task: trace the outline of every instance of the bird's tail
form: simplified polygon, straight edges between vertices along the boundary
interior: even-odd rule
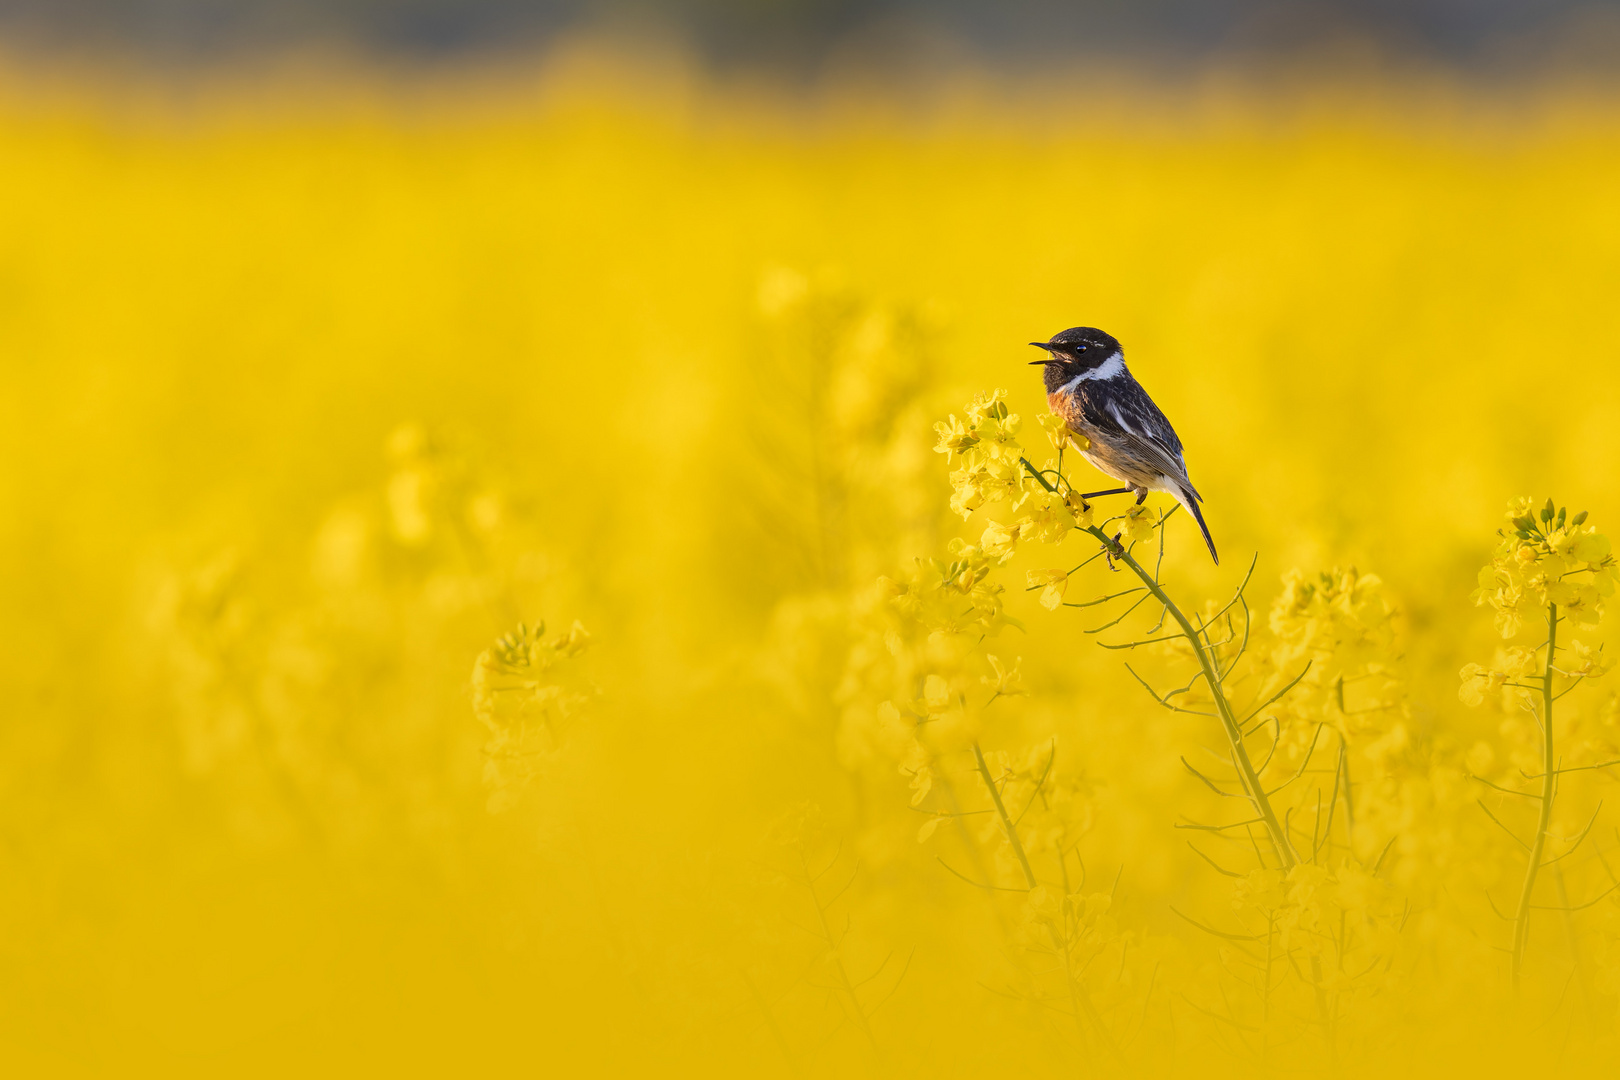
[[[1219,565],[1219,558],[1211,535],[1198,506],[1199,498],[1187,488],[1178,486],[1173,493],[1182,506],[1193,516],[1200,530],[1215,564]]]

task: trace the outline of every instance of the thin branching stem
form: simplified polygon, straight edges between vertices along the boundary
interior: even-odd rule
[[[1547,860],[1543,865],[1554,865],[1575,852],[1590,832],[1600,813],[1603,805],[1601,801],[1586,825],[1577,836],[1569,848],[1564,852]],[[1564,888],[1561,883],[1560,889]]]
[[[1016,856],[1029,888],[1034,889],[1038,883],[1024,848],[1019,838],[1016,827],[1007,810],[999,789],[992,776],[980,745],[975,741],[972,746],[977,767],[996,810],[1001,819],[1007,839]]]
[[[1265,824],[1269,839],[1284,868],[1290,868],[1298,862],[1298,857],[1261,784],[1248,754],[1234,710],[1226,695],[1214,661],[1199,632],[1151,574],[1139,562],[1103,531],[1094,526],[1086,530],[1112,551],[1113,558],[1127,566],[1166,609],[1192,647],[1216,705],[1217,713],[1232,750],[1244,788],[1257,814]]]
[[[1553,712],[1553,685],[1558,616],[1556,604],[1549,604],[1546,662],[1542,682],[1543,709],[1541,717],[1544,740],[1544,771],[1540,813],[1537,828],[1530,849],[1525,878],[1515,918],[1515,927],[1512,950],[1511,975],[1513,989],[1516,995],[1520,985],[1525,947],[1528,939],[1532,896],[1538,872],[1542,864],[1554,800],[1557,764],[1554,757]]]
[[[1074,970],[1066,935],[1058,919],[1046,918],[1041,921],[1051,938],[1054,949],[1062,961],[1077,1025],[1083,1017],[1097,1033],[1106,1048],[1117,1057],[1118,1049]],[[1029,890],[1034,890],[1039,884],[1018,833],[1016,825],[1008,812],[980,745],[975,741],[972,746],[977,768],[1003,825],[1006,837],[1016,856]]]
[[[1285,871],[1298,863],[1298,855],[1274,810],[1249,757],[1235,711],[1226,695],[1217,666],[1199,631],[1165,592],[1156,575],[1144,568],[1125,547],[1095,524],[1085,530],[1101,543],[1111,558],[1125,564],[1161,604],[1175,622],[1193,650],[1216,705],[1218,715],[1232,750],[1244,788],[1257,814],[1265,824],[1268,837]],[[1258,564],[1255,556],[1233,598],[1217,616],[1238,603]],[[1057,492],[1028,461],[1022,463],[1036,479],[1052,493]]]
[[[1305,676],[1309,672],[1314,660],[1308,662],[1298,675],[1275,694],[1249,713],[1242,723],[1246,724],[1260,713],[1282,698],[1296,686]]]

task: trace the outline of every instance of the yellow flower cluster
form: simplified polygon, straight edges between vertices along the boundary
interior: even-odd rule
[[[1011,558],[1022,541],[1052,544],[1060,542],[1072,529],[1089,527],[1093,522],[1092,507],[1071,490],[1059,494],[1034,481],[1024,463],[1026,453],[1017,438],[1022,419],[1008,410],[1005,390],[997,389],[988,395],[980,395],[967,405],[965,422],[954,415],[934,425],[937,436],[935,451],[952,457],[950,508],[965,519],[981,507],[1006,502],[1013,512],[1026,511],[1011,522],[990,522],[980,540],[981,549],[1000,563]],[[1074,438],[1054,415],[1046,414],[1040,421],[1056,447]],[[1126,523],[1133,539],[1152,532],[1156,519],[1144,508],[1135,508],[1144,512]],[[1048,470],[1055,468],[1055,462],[1047,462]]]
[[[1517,636],[1528,620],[1568,618],[1589,628],[1599,623],[1604,601],[1613,595],[1620,571],[1608,537],[1589,525],[1584,511],[1571,516],[1550,499],[1538,511],[1527,497],[1512,502],[1507,513],[1508,527],[1498,532],[1502,538],[1489,564],[1482,568],[1472,597],[1477,606],[1490,606],[1496,613],[1496,625],[1504,640]],[[1548,689],[1519,680],[1558,677],[1573,679],[1601,677],[1613,664],[1600,650],[1576,639],[1558,644],[1562,657],[1542,659],[1542,645],[1531,648],[1516,645],[1499,648],[1491,665],[1468,663],[1460,671],[1459,699],[1476,707],[1490,694],[1505,690],[1523,695]]]
[[[1294,568],[1283,575],[1283,589],[1271,606],[1268,623],[1274,640],[1267,660],[1274,684],[1300,677],[1283,704],[1297,721],[1329,724],[1349,739],[1362,734],[1394,735],[1398,741],[1402,720],[1390,715],[1404,711],[1404,688],[1395,670],[1397,655],[1395,613],[1379,577],[1350,567],[1309,575]]]
[[[1279,948],[1285,953],[1297,950],[1305,956],[1322,957],[1343,950],[1334,966],[1340,971],[1333,984],[1336,990],[1348,990],[1355,980],[1348,974],[1370,966],[1391,952],[1396,932],[1392,917],[1401,914],[1401,904],[1391,888],[1368,869],[1347,861],[1334,870],[1304,862],[1289,869],[1269,868],[1255,869],[1235,883],[1232,904],[1234,912],[1257,914],[1279,937]]]
[[[1529,497],[1514,501],[1507,513],[1508,527],[1498,532],[1502,539],[1489,564],[1481,569],[1473,599],[1478,606],[1490,606],[1496,613],[1496,625],[1504,639],[1517,636],[1526,618],[1539,620],[1551,604],[1582,625],[1595,625],[1600,617],[1602,601],[1613,595],[1620,574],[1607,537],[1586,524],[1586,511],[1570,516],[1550,500],[1536,512]]]
[[[499,809],[509,805],[523,785],[536,778],[547,755],[556,748],[560,723],[574,716],[589,697],[558,670],[563,663],[576,657],[590,644],[590,635],[577,620],[566,633],[546,639],[544,622],[532,626],[521,623],[478,656],[470,679],[474,715],[489,730],[489,739],[485,746],[484,779],[491,789],[490,808]]]
[[[1009,623],[1002,600],[1003,586],[990,577],[998,560],[983,548],[955,539],[947,547],[949,560],[917,558],[911,580],[902,583],[886,577],[879,580],[880,589],[892,599],[895,608],[934,635],[975,632],[992,636]]]

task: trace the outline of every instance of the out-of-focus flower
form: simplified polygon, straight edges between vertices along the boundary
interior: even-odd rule
[[[1476,663],[1465,664],[1460,672],[1461,684],[1458,691],[1459,699],[1466,705],[1477,706],[1483,703],[1486,694],[1500,689],[1506,680],[1505,673],[1492,670]]]
[[[1029,589],[1041,588],[1041,594],[1039,599],[1040,605],[1048,610],[1054,610],[1062,604],[1068,580],[1068,572],[1056,569],[1027,570],[1026,581]]]
[[[1016,524],[1009,525],[993,521],[983,532],[980,543],[984,552],[999,562],[1005,562],[1015,554],[1019,537],[1020,526]]]
[[[537,776],[548,754],[557,748],[559,723],[575,715],[588,698],[575,679],[562,676],[559,665],[578,656],[589,644],[590,634],[576,620],[568,632],[547,640],[544,623],[522,624],[477,656],[471,680],[473,712],[490,733],[485,748],[485,779],[491,790],[490,809],[501,809],[512,801],[519,789]]]
[[[1542,625],[1556,612],[1559,619],[1590,626],[1600,619],[1605,599],[1613,595],[1620,571],[1607,537],[1588,524],[1585,511],[1571,516],[1550,499],[1538,508],[1526,497],[1510,503],[1500,541],[1489,564],[1482,568],[1472,596],[1476,604],[1494,609],[1497,629],[1505,639],[1518,635],[1527,623]],[[1601,652],[1575,640],[1558,647],[1563,656],[1545,657],[1545,645],[1532,648],[1513,646],[1501,650],[1490,667],[1469,663],[1461,671],[1460,699],[1473,706],[1483,702],[1486,694],[1526,679],[1533,683],[1556,675],[1568,678],[1597,678],[1612,666]],[[1534,693],[1535,686],[1522,686],[1521,694]]]
[[[1601,646],[1594,648],[1579,641],[1571,641],[1566,648],[1566,654],[1559,664],[1560,669],[1567,675],[1588,678],[1599,678],[1613,668],[1613,660],[1605,655]]]
[[[1021,670],[1021,658],[1017,658],[1009,669],[996,655],[987,655],[987,659],[993,671],[993,676],[987,676],[982,679],[983,684],[993,687],[996,697],[1012,697],[1025,695],[1026,691],[1023,685]]]
[[[1602,601],[1613,595],[1620,572],[1608,538],[1586,523],[1585,511],[1570,517],[1565,509],[1557,508],[1551,500],[1537,510],[1527,497],[1510,504],[1502,537],[1490,563],[1481,569],[1472,597],[1477,605],[1493,608],[1498,629],[1504,638],[1516,637],[1527,620],[1541,622],[1550,606],[1557,605],[1568,618],[1585,625],[1595,624],[1601,615]]]

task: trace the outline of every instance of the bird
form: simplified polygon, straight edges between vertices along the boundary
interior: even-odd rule
[[[1190,482],[1181,442],[1168,419],[1127,369],[1119,341],[1099,328],[1081,326],[1064,330],[1045,341],[1029,342],[1049,355],[1031,364],[1044,365],[1049,406],[1084,443],[1083,456],[1101,471],[1129,486],[1084,494],[1082,498],[1134,492],[1139,505],[1151,491],[1163,492],[1175,498],[1196,520],[1213,560],[1219,565],[1217,550],[1199,507],[1202,498]]]

